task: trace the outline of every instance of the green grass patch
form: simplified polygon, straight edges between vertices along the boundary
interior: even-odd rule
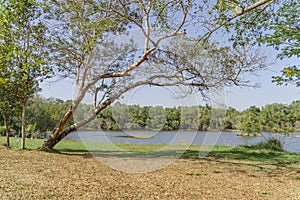
[[[171,155],[183,153],[182,158],[198,158],[199,152],[204,153],[207,157],[211,157],[217,159],[233,159],[240,160],[253,161],[274,164],[285,164],[300,163],[300,154],[295,153],[291,153],[283,151],[278,151],[270,149],[263,148],[259,148],[256,146],[240,146],[236,147],[224,146],[216,146],[211,149],[199,146],[192,145],[186,150],[184,150],[182,145],[178,145],[168,146],[160,144],[153,144],[149,145],[141,144],[118,144],[114,145],[105,143],[89,143],[83,144],[82,142],[74,140],[63,140],[55,146],[55,150],[63,152],[86,153],[95,151],[96,152],[106,153],[126,151],[143,154],[148,153],[153,153],[153,155]],[[30,150],[34,150],[41,147],[45,140],[46,139],[26,139],[26,148]],[[20,149],[21,142],[21,138],[10,138],[11,147],[15,149]],[[0,144],[3,145],[5,144],[5,137],[0,137]]]
[[[53,148],[56,150],[63,152],[77,152],[79,153],[84,152],[88,152],[88,150],[82,142],[75,140],[69,140],[66,139],[61,141]]]
[[[231,147],[229,146],[216,146],[209,152],[205,152],[207,153],[207,157],[212,157],[218,159],[231,159],[251,161],[267,163],[274,164],[286,164],[299,163],[300,161],[300,154],[287,152],[283,151],[278,151],[266,149],[255,149],[249,148],[246,146]],[[183,156],[188,157],[195,157],[199,155],[199,151],[195,150],[190,150],[190,149],[185,152]]]
[[[70,151],[87,152],[87,150],[83,144],[82,142],[74,140],[62,140],[61,142],[56,145],[54,149],[60,151]],[[26,137],[25,142],[26,149],[31,150],[35,150],[42,146],[44,143],[46,139],[31,139],[27,138]],[[10,147],[14,149],[20,149],[21,145],[21,138],[10,137]],[[4,137],[0,137],[0,145],[5,145],[6,138]]]
[[[138,153],[146,153],[159,150],[160,149],[164,146],[166,145],[158,144],[151,144],[147,145],[143,144],[117,144],[118,147],[125,150]]]
[[[25,142],[26,149],[31,149],[29,150],[38,149],[36,148],[41,147],[44,142],[44,139],[31,139],[27,138],[26,137]],[[20,149],[21,147],[21,138],[10,137],[10,147],[14,149]],[[0,145],[5,145],[6,143],[6,138],[4,137],[0,137]]]
[[[110,135],[113,137],[129,138],[140,139],[150,139],[155,137],[151,135],[116,135],[118,136],[114,135]]]

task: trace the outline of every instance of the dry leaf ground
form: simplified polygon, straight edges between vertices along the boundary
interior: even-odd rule
[[[120,172],[109,167],[103,164],[93,157],[85,154],[74,155],[62,154],[54,154],[36,151],[26,151],[8,150],[4,148],[0,148],[1,167],[0,170],[0,199],[7,200],[24,199],[61,199],[65,200],[72,199],[159,199],[193,199],[197,200],[202,199],[207,199],[211,200],[218,199],[251,199],[256,200],[261,199],[280,200],[285,199],[292,200],[296,200],[300,199],[300,164],[281,165],[264,164],[251,161],[241,161],[234,159],[226,159],[206,158],[202,159],[182,158],[177,160],[173,164],[153,172],[132,174]]]

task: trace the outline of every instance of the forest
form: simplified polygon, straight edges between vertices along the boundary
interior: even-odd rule
[[[200,131],[217,130],[235,131],[242,134],[257,133],[263,131],[268,132],[283,133],[296,132],[300,130],[300,99],[288,105],[276,103],[267,105],[261,108],[252,106],[245,110],[239,111],[234,108],[230,107],[223,111],[218,110],[221,115],[219,118],[212,117],[212,112],[218,112],[209,105],[193,106],[189,106],[166,108],[162,106],[150,106],[128,105],[117,103],[107,108],[93,121],[82,128],[81,130],[107,130],[111,131],[122,130],[151,130],[172,131],[183,130]],[[30,100],[27,109],[28,116],[26,130],[30,136],[38,137],[47,133],[51,133],[52,129],[72,104],[71,100],[64,101],[60,99],[35,97]],[[81,120],[93,110],[93,105],[81,104],[69,123],[73,123]],[[10,126],[11,134],[19,135],[18,130],[20,130],[20,120],[16,114],[11,120]],[[0,126],[1,135],[5,135],[5,126]],[[3,125],[3,121],[0,121],[0,125]]]

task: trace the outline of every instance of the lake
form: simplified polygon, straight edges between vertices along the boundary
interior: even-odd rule
[[[269,133],[262,133],[263,136],[256,137],[238,136],[233,132],[178,132],[174,131],[170,132],[162,132],[140,131],[126,131],[114,132],[92,131],[85,132],[85,131],[70,133],[65,139],[72,139],[79,140],[83,142],[98,142],[105,143],[122,144],[126,143],[133,144],[173,144],[184,143],[196,145],[225,145],[230,146],[247,145],[251,145],[265,140],[265,138],[269,138],[273,135]],[[299,137],[300,133],[294,133],[287,136],[280,134],[275,134],[275,137],[278,137],[282,142],[285,150],[287,151],[300,153],[300,139]]]

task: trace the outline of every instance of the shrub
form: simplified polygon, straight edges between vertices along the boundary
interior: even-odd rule
[[[248,147],[248,148],[255,149],[264,149],[278,151],[284,151],[283,146],[280,140],[277,138],[271,137],[273,138],[266,139],[266,141],[260,142],[260,143],[249,146]]]

